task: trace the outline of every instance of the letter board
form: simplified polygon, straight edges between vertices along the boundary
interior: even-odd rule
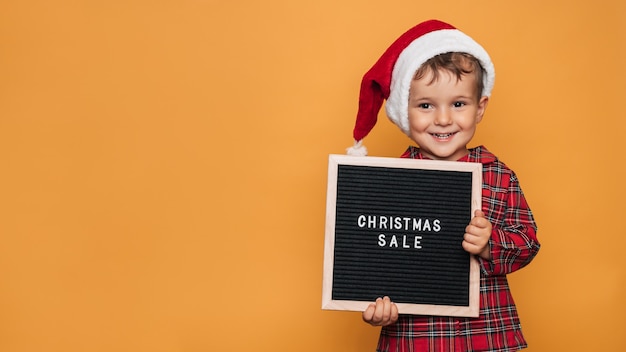
[[[378,297],[390,296],[402,314],[416,314],[462,316],[478,316],[479,304],[479,270],[477,260],[461,247],[465,229],[476,209],[481,209],[482,165],[477,163],[336,155],[329,155],[322,309],[362,311]]]

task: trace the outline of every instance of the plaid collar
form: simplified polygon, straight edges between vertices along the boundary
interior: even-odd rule
[[[487,148],[482,145],[469,149],[469,154],[456,161],[469,162],[479,162],[483,164],[489,164],[494,162],[498,159],[494,154],[487,150]],[[421,154],[420,148],[413,146],[409,146],[408,148],[401,157],[403,158],[418,159],[430,159]]]

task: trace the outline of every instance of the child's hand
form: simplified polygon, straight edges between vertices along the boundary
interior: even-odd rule
[[[466,231],[462,245],[465,250],[470,253],[481,257],[487,260],[491,260],[491,249],[489,245],[489,241],[492,230],[492,224],[485,218],[485,214],[480,210],[476,210],[475,217],[471,220],[469,225],[466,227]]]
[[[389,297],[385,296],[384,298],[377,298],[375,302],[369,305],[362,315],[363,320],[373,326],[384,326],[389,325],[395,323],[398,319],[398,310],[396,304],[392,302]]]

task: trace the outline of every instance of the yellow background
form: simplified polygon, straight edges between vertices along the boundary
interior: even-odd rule
[[[419,21],[435,17],[452,23],[485,45],[496,65],[497,79],[490,106],[472,145],[484,144],[517,172],[538,222],[542,249],[532,265],[509,276],[531,351],[626,351],[626,253],[624,165],[626,74],[626,7],[623,1],[450,1],[136,0],[1,0],[0,9],[0,351],[373,351],[379,330],[362,323],[358,312],[321,311],[321,294],[327,154],[342,153],[350,144],[361,76],[396,37]],[[381,114],[381,120],[365,143],[374,156],[398,156],[410,142]]]

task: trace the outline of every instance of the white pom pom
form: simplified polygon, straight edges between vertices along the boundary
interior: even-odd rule
[[[348,155],[353,156],[365,156],[367,155],[367,151],[366,147],[362,145],[362,140],[360,141],[355,141],[355,142],[353,146],[346,149],[347,156]]]

